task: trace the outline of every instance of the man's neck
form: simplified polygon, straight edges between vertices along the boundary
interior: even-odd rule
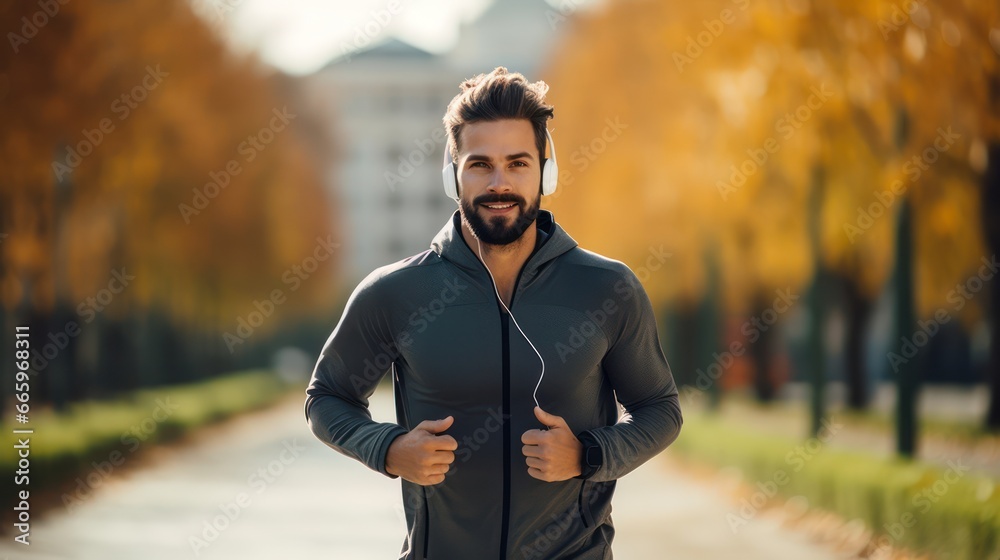
[[[533,252],[537,241],[536,223],[532,222],[522,235],[515,241],[506,245],[493,245],[485,243],[481,243],[481,254],[483,259],[499,285],[512,284],[514,279]],[[467,244],[478,257],[480,250],[480,245],[465,222],[462,221],[461,233]]]

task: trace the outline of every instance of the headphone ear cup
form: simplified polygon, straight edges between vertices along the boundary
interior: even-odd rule
[[[442,176],[445,193],[449,198],[456,199],[458,198],[458,192],[457,183],[455,175],[454,163],[450,163],[444,167],[442,171]]]
[[[556,190],[558,182],[558,168],[557,163],[550,158],[548,158],[543,166],[542,179],[542,188],[543,195],[552,195]]]

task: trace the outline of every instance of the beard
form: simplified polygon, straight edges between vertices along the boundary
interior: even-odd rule
[[[484,243],[491,245],[507,245],[519,239],[527,229],[537,218],[540,207],[541,192],[532,204],[528,207],[524,198],[512,193],[503,194],[484,194],[476,198],[470,203],[463,199],[460,204],[461,216],[463,221],[477,239]],[[482,204],[491,204],[493,203],[515,203],[519,211],[514,215],[513,220],[508,216],[494,216],[487,219],[478,213]]]

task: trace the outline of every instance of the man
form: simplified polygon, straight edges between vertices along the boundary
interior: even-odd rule
[[[645,291],[627,265],[582,249],[539,205],[543,190],[554,190],[554,174],[543,180],[546,140],[546,124],[554,109],[543,100],[548,86],[500,68],[465,81],[444,116],[453,167],[446,167],[446,191],[458,197],[459,207],[424,252],[373,271],[353,292],[339,323],[325,345],[306,392],[305,413],[313,433],[327,445],[385,475],[401,478],[408,533],[399,559],[464,560],[523,558],[610,559],[614,530],[610,514],[615,481],[666,448],[678,436],[682,422],[676,386],[658,340],[653,312]],[[367,402],[381,378],[392,371],[398,423],[373,422]],[[627,410],[620,418],[617,401]]]

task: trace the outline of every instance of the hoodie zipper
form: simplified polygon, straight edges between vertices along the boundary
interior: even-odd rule
[[[511,429],[510,425],[511,411],[510,366],[510,316],[498,298],[497,305],[501,319],[502,349],[502,384],[503,434],[504,438],[503,451],[503,493],[500,550],[499,560],[506,560],[509,531],[511,499],[510,493],[511,479]],[[511,295],[509,307],[513,307],[515,294],[523,272],[527,265],[527,261],[517,275]]]
[[[504,439],[503,448],[503,488],[502,519],[500,545],[500,560],[507,560],[507,544],[509,531],[510,513],[511,448],[510,409],[510,376],[509,343],[509,317],[506,311],[501,308],[502,354],[502,376],[503,394],[502,398],[503,420],[503,435]]]

